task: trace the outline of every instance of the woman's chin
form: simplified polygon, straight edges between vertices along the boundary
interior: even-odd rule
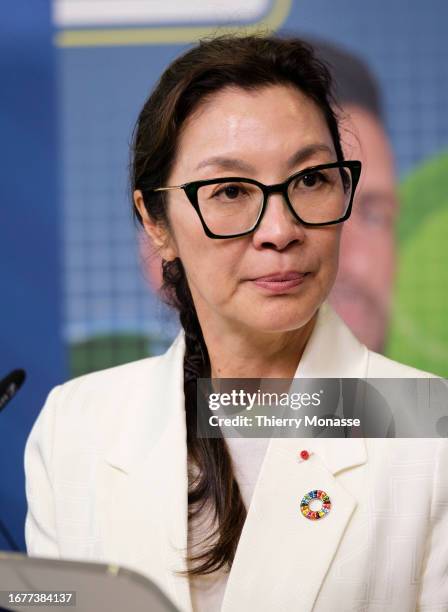
[[[240,309],[240,313],[244,313],[244,318],[249,326],[264,331],[277,332],[294,330],[305,325],[314,315],[322,301],[318,296],[314,296],[308,295],[308,296],[293,300],[289,299],[271,299],[253,300]]]
[[[254,317],[247,321],[247,326],[251,328],[256,333],[270,333],[272,334],[290,332],[298,329],[306,325],[310,320],[315,312],[302,312],[296,310],[291,314],[286,313],[282,314],[275,313],[268,316],[262,316],[262,313],[254,313]]]

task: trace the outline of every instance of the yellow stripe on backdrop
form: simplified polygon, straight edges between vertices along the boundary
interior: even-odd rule
[[[158,44],[178,44],[194,42],[203,37],[226,33],[245,34],[256,33],[263,29],[274,31],[280,28],[286,20],[291,8],[292,0],[274,0],[269,13],[260,20],[252,24],[246,24],[239,26],[186,26],[135,28],[73,29],[60,31],[55,37],[55,44],[59,47],[85,47],[149,45]]]

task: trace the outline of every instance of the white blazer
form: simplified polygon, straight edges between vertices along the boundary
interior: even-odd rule
[[[448,445],[445,439],[385,439],[363,438],[341,439],[274,439],[270,441],[252,498],[224,596],[221,612],[403,612],[448,610]],[[31,431],[25,449],[26,492],[28,503],[25,531],[29,555],[116,563],[134,569],[154,580],[183,612],[192,612],[188,580],[174,575],[171,570],[186,569],[182,558],[187,546],[187,456],[183,385],[184,335],[182,329],[165,354],[83,376],[52,389]],[[319,310],[317,321],[297,370],[295,377],[426,377],[430,374],[391,361],[360,344],[327,302]],[[306,520],[299,511],[300,498],[316,487],[327,491],[333,503],[330,513],[321,521]],[[314,452],[307,461],[298,461],[297,454],[303,447]]]

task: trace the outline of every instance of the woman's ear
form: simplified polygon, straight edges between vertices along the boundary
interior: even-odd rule
[[[144,203],[142,192],[139,190],[135,190],[133,196],[134,200],[134,204],[142,219],[144,230],[151,240],[157,252],[167,261],[173,260],[178,256],[177,251],[173,243],[174,242],[166,224],[159,221],[156,221],[149,215]]]

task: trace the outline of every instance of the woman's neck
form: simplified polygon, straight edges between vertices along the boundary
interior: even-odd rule
[[[271,333],[257,334],[255,338],[253,332],[248,334],[228,333],[223,334],[213,333],[205,328],[203,332],[210,360],[211,378],[293,378],[298,366],[306,345],[314,327],[317,316],[317,312],[304,326],[298,329],[277,334]]]

